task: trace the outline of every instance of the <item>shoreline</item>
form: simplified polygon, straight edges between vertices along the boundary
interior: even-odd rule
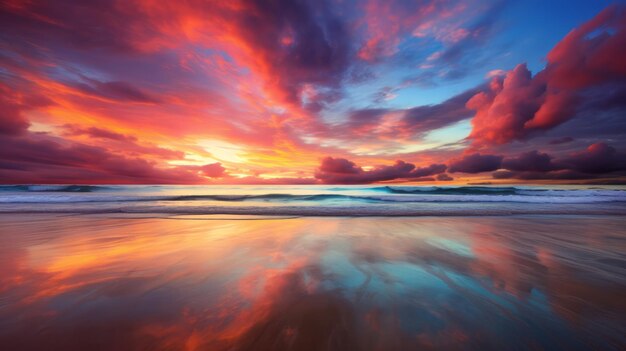
[[[420,208],[396,208],[367,206],[369,207],[298,206],[275,206],[261,207],[257,206],[243,207],[230,207],[154,206],[75,208],[76,205],[66,204],[62,206],[47,206],[39,208],[32,206],[17,209],[13,206],[0,206],[0,214],[145,214],[188,215],[250,215],[273,216],[322,217],[443,217],[466,216],[470,217],[493,216],[538,215],[589,215],[626,216],[626,207],[622,204],[595,204],[591,207],[585,204],[569,205],[565,206],[557,204],[543,205],[491,206],[479,206],[464,204],[460,206],[452,206],[447,203],[445,207],[439,206],[424,206]]]
[[[282,340],[286,329],[327,344],[335,338],[335,330],[346,330],[345,338],[355,341],[350,349],[367,349],[358,345],[393,345],[386,336],[404,340],[403,349],[423,349],[423,345],[437,345],[436,349],[453,349],[460,332],[469,345],[504,345],[512,339],[523,348],[583,350],[579,346],[596,349],[617,350],[626,343],[620,328],[623,324],[623,297],[626,281],[622,251],[625,240],[626,216],[523,216],[441,217],[258,217],[237,215],[147,217],[143,214],[4,214],[0,214],[2,229],[0,251],[5,269],[1,299],[12,306],[0,312],[6,323],[0,334],[0,343],[16,350],[38,349],[40,345],[61,345],[50,349],[78,350],[89,349],[91,339],[104,340],[103,349],[122,349],[133,339],[137,349],[148,349],[150,345],[169,345],[182,350],[190,339],[203,340],[209,350],[270,349],[273,340]],[[165,329],[173,333],[154,333]]]

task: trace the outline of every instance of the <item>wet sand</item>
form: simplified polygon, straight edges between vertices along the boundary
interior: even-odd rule
[[[618,350],[626,348],[626,218],[618,216],[556,216],[369,218],[272,218],[249,216],[178,216],[161,218],[147,214],[134,218],[111,215],[1,214],[0,219],[0,342],[4,350],[519,350]]]

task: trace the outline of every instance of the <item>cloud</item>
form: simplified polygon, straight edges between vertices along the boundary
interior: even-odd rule
[[[563,157],[555,158],[539,151],[532,151],[524,153],[516,157],[505,158],[502,162],[501,168],[506,169],[492,173],[493,177],[497,179],[548,180],[567,180],[590,179],[602,176],[612,176],[612,173],[626,171],[626,154],[619,152],[614,148],[604,143],[594,143],[584,150],[572,153]]]
[[[154,34],[159,32],[158,22],[151,21],[150,14],[138,10],[138,4],[118,4],[108,1],[99,1],[92,3],[88,6],[77,6],[76,2],[71,0],[60,0],[52,3],[45,1],[33,1],[12,6],[8,4],[0,8],[0,20],[7,35],[13,35],[38,40],[45,38],[48,45],[56,45],[60,43],[81,50],[95,50],[100,49],[115,53],[132,54],[150,52],[162,45],[165,38],[156,38]]]
[[[248,176],[250,177],[234,178],[229,178],[227,182],[229,184],[242,184],[265,185],[283,185],[287,184],[292,185],[301,185],[318,184],[317,180],[312,177],[291,177],[269,178],[261,178],[257,176]]]
[[[122,81],[101,82],[97,80],[88,78],[84,78],[82,82],[71,84],[84,93],[103,98],[125,102],[148,103],[153,104],[161,102],[159,99],[134,86],[130,83]]]
[[[53,5],[45,2],[32,2],[0,7],[0,20],[5,26],[10,61],[25,61],[20,67],[25,72],[10,72],[17,76],[23,76],[71,100],[72,108],[86,114],[96,114],[102,119],[115,119],[126,125],[139,124],[152,117],[144,126],[151,129],[163,127],[175,131],[191,129],[195,133],[197,124],[209,125],[215,133],[236,135],[248,143],[263,142],[269,144],[275,141],[270,138],[282,125],[268,122],[270,115],[285,113],[275,111],[299,106],[314,113],[341,96],[340,86],[353,54],[349,18],[342,18],[340,6],[330,1],[301,2],[285,1],[250,1],[214,2],[192,1],[173,4],[133,1],[120,4],[106,1],[79,7],[74,2],[61,0]],[[158,110],[145,106],[135,106],[120,113],[113,104],[128,107],[128,103],[159,106]],[[297,109],[289,117],[297,120],[304,113]],[[223,119],[224,115],[235,115],[237,119]],[[308,88],[316,93],[305,97]]]
[[[493,173],[492,176],[495,179],[508,179],[531,180],[576,180],[589,179],[591,176],[570,170],[561,170],[550,172],[520,172],[505,170],[501,170]]]
[[[485,155],[478,153],[468,155],[455,159],[450,162],[448,171],[452,173],[460,172],[465,173],[478,173],[492,171],[499,169],[501,165],[503,157],[494,155]]]
[[[613,5],[608,7],[592,19],[569,33],[553,48],[547,56],[548,65],[546,69],[549,73],[551,83],[560,88],[567,89],[575,89],[584,88],[612,81],[618,81],[626,77],[626,66],[623,62],[626,58],[626,5]]]
[[[369,132],[373,128],[379,125],[381,118],[386,114],[392,112],[392,110],[383,108],[368,108],[364,109],[356,110],[350,113],[348,117],[348,121],[346,125],[350,130],[355,131],[361,130],[365,132]]]
[[[87,135],[91,137],[96,138],[108,139],[118,141],[129,141],[133,142],[137,140],[137,138],[132,136],[128,136],[123,134],[108,130],[96,127],[92,127],[82,128],[80,126],[69,124],[67,124],[62,127],[64,127],[67,135]]]
[[[537,151],[530,151],[513,158],[504,158],[502,161],[501,167],[512,171],[528,171],[545,172],[553,170],[559,167],[552,163],[552,157],[545,153],[541,153]]]
[[[384,2],[374,1],[366,1],[363,6],[364,17],[361,21],[357,22],[360,26],[364,33],[364,38],[358,49],[357,56],[360,59],[367,62],[376,62],[386,57],[394,55],[397,51],[397,47],[400,43],[403,37],[410,33],[411,30],[421,24],[424,26],[428,25],[427,18],[438,15],[435,1],[426,1],[421,3],[402,1],[388,1]]]
[[[410,40],[421,40],[423,44],[435,43],[444,50],[437,56],[447,63],[455,63],[466,57],[465,53],[471,48],[480,44],[490,33],[500,8],[499,1],[488,2],[434,1],[416,1],[393,0],[389,1],[366,1],[363,6],[364,18],[357,21],[358,27],[364,32],[363,39],[357,52],[358,58],[369,63],[375,63],[396,55],[401,44]]]
[[[521,140],[527,138],[531,132],[541,129],[548,129],[570,118],[574,111],[573,107],[577,102],[574,96],[568,93],[554,91],[545,83],[545,74],[539,74],[533,78],[525,64],[520,64],[513,70],[508,72],[505,77],[494,77],[491,82],[489,91],[476,94],[467,103],[468,108],[477,111],[471,122],[473,127],[469,137],[476,144],[482,145],[489,144],[503,144],[516,140]]]
[[[64,136],[85,136],[89,137],[91,142],[104,146],[108,149],[115,148],[118,152],[128,154],[134,156],[156,156],[163,159],[182,159],[185,155],[183,152],[160,147],[150,144],[146,145],[140,144],[136,137],[120,133],[107,129],[95,127],[82,127],[78,125],[70,124],[66,124],[62,126],[64,130]]]
[[[433,164],[427,167],[417,168],[413,164],[402,161],[396,161],[392,166],[377,166],[366,170],[347,159],[328,157],[324,158],[315,174],[316,178],[324,183],[336,183],[353,184],[400,180],[407,180],[416,181],[431,176],[440,181],[454,180],[445,171],[452,173],[465,173],[474,174],[486,172],[497,171],[492,174],[495,179],[520,179],[524,180],[559,179],[566,180],[587,179],[620,171],[626,171],[626,154],[619,152],[614,148],[604,143],[591,144],[587,149],[564,156],[556,158],[546,153],[535,150],[526,152],[513,156],[508,156],[474,153],[450,160],[447,167],[442,164]]]
[[[441,128],[471,117],[472,113],[465,105],[468,100],[478,92],[486,88],[481,85],[458,94],[438,104],[425,105],[404,109],[370,108],[352,111],[347,122],[338,129],[330,131],[337,133],[355,135],[364,135],[369,138],[373,134],[391,135],[395,137],[411,137],[416,134],[425,134],[432,130]]]
[[[340,158],[327,157],[322,160],[322,162],[318,170],[322,173],[348,174],[360,174],[363,170],[359,167],[357,167],[355,163],[346,159]]]
[[[583,173],[570,170],[563,170],[548,172],[516,172],[503,170],[494,172],[491,176],[495,179],[508,179],[528,181],[576,181],[571,183],[580,184],[615,185],[622,185],[625,183],[623,177],[625,175],[603,175]]]
[[[353,162],[342,158],[324,157],[314,177],[326,184],[363,184],[400,179],[407,180],[413,180],[445,172],[447,167],[442,164],[433,164],[429,166],[418,168],[413,164],[398,160],[392,166],[377,166],[368,171],[358,166]]]
[[[560,137],[562,138],[557,138],[550,141],[549,144],[552,145],[558,145],[572,142],[575,140],[571,137]]]
[[[504,2],[500,1],[494,1],[485,5],[486,3],[474,4],[474,11],[479,10],[483,12],[473,19],[473,23],[469,23],[464,27],[454,28],[454,25],[447,24],[443,22],[438,34],[439,40],[445,42],[452,44],[439,55],[438,59],[452,65],[446,75],[450,78],[456,78],[455,75],[460,76],[464,76],[466,72],[456,69],[454,65],[463,60],[476,62],[481,59],[480,50],[475,50],[483,45],[494,31],[498,22],[498,17],[504,6]],[[474,50],[474,55],[466,55],[469,50]],[[462,14],[466,16],[468,11],[463,8]]]
[[[243,3],[233,12],[228,5],[217,9],[223,18],[228,18],[230,23],[226,24],[242,45],[249,53],[239,59],[246,61],[264,81],[269,93],[280,100],[297,105],[301,104],[302,93],[308,84],[331,88],[337,88],[348,67],[351,50],[351,37],[347,26],[338,16],[336,10],[330,1],[301,2],[284,0],[270,2],[257,0]],[[318,95],[321,104],[333,95]]]
[[[413,181],[447,177],[443,164],[470,141],[485,148],[481,156],[499,157],[508,171],[546,173],[567,170],[579,172],[612,168],[569,163],[559,153],[517,155],[517,146],[490,148],[495,144],[528,139],[557,126],[563,126],[546,136],[545,142],[568,135],[577,141],[557,148],[563,153],[592,140],[610,140],[614,148],[621,149],[626,88],[621,62],[624,21],[622,7],[613,7],[568,35],[549,53],[547,68],[533,76],[523,64],[506,74],[494,73],[493,80],[449,98],[441,89],[428,90],[417,100],[433,102],[421,106],[407,105],[416,83],[406,75],[418,75],[437,84],[440,80],[462,76],[486,56],[496,60],[501,40],[482,46],[500,22],[496,15],[501,7],[495,2],[426,1],[354,2],[339,1],[237,0],[226,2],[187,1],[174,3],[143,1],[97,3],[78,7],[74,1],[59,0],[53,4],[45,1],[9,2],[0,6],[3,35],[0,68],[4,79],[0,86],[0,133],[3,145],[22,145],[24,150],[6,146],[22,159],[4,153],[2,175],[16,182],[25,179],[44,181],[105,181],[138,182],[143,181],[279,183]],[[209,145],[214,139],[237,146],[237,158],[214,158],[226,163],[199,166],[207,160],[214,160]],[[426,134],[468,119],[476,114],[471,140],[446,140],[461,137],[466,124],[461,123],[447,131]],[[450,172],[461,169],[477,172],[494,167],[478,158],[474,169],[460,159],[450,161]],[[337,162],[316,170],[321,178],[312,177],[319,159],[325,155],[341,155]],[[387,166],[360,167],[354,155],[359,156]],[[477,72],[453,87],[461,90],[485,72]],[[434,166],[419,168],[398,158]],[[260,176],[238,178],[239,174],[264,174]],[[397,94],[398,98],[391,103],[379,104]],[[551,145],[570,142],[563,137]],[[611,115],[594,113],[611,109]],[[414,69],[424,63],[434,67]],[[508,157],[489,155],[500,152]],[[194,166],[171,166],[186,163]]]
[[[0,135],[16,135],[21,134],[27,130],[30,124],[24,116],[22,112],[26,106],[20,101],[17,93],[7,85],[0,83]],[[37,101],[34,105],[41,105]]]
[[[217,178],[221,177],[225,175],[225,169],[219,162],[217,163],[209,164],[199,167],[205,177]]]
[[[436,175],[436,179],[439,181],[450,181],[454,180],[454,178],[445,173],[444,173]]]
[[[412,130],[424,132],[444,127],[462,120],[471,117],[471,111],[467,109],[465,105],[471,97],[484,88],[482,85],[478,87],[471,89],[450,98],[439,104],[428,105],[411,108],[406,110],[403,121],[404,127]]]
[[[65,140],[60,143],[58,139],[32,133],[17,137],[0,137],[0,181],[6,183],[79,183],[118,183],[122,184],[149,183],[153,184],[164,183],[202,183],[205,179],[196,173],[195,169],[182,166],[178,167],[158,167],[155,163],[142,158],[129,157],[113,153],[104,148],[72,142]]]
[[[54,105],[54,101],[39,93],[33,92],[29,89],[22,89],[16,88],[2,82],[0,82],[0,136],[4,135],[12,136],[24,134],[31,125],[24,113]],[[11,79],[6,78],[8,83]],[[0,70],[2,69],[2,65],[0,65]]]
[[[616,171],[626,170],[626,154],[619,152],[614,148],[604,143],[600,142],[591,145],[585,150],[578,152],[558,161],[563,166],[576,171],[595,174],[615,172]]]
[[[547,57],[547,67],[533,77],[525,64],[520,64],[503,77],[493,77],[489,91],[478,93],[467,102],[467,107],[477,112],[472,121],[473,129],[470,136],[475,145],[505,144],[515,140],[525,140],[539,132],[551,129],[575,117],[580,110],[587,103],[591,103],[597,108],[615,107],[615,102],[620,106],[626,106],[624,102],[611,96],[590,96],[590,91],[598,87],[617,84],[623,85],[626,74],[626,68],[623,63],[626,59],[626,12],[623,6],[611,6],[603,11],[594,18],[571,32],[551,50]]]
[[[491,78],[495,77],[502,76],[506,75],[506,71],[505,71],[501,69],[496,69],[488,72],[485,76],[485,78]]]
[[[15,135],[23,133],[29,126],[29,122],[25,119],[21,113],[21,109],[19,105],[7,101],[4,97],[0,97],[0,135]]]

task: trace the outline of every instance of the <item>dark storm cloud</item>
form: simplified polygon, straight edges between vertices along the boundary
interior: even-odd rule
[[[354,162],[340,158],[326,157],[322,161],[315,175],[317,179],[326,184],[362,184],[400,179],[409,180],[415,180],[445,172],[447,167],[442,164],[433,164],[429,166],[418,168],[413,164],[398,160],[392,166],[377,166],[369,170],[365,170],[357,166]]]
[[[453,173],[457,172],[468,173],[478,173],[492,171],[496,170],[500,168],[503,156],[491,155],[476,153],[475,154],[467,155],[457,159],[452,160],[449,164],[449,172]]]

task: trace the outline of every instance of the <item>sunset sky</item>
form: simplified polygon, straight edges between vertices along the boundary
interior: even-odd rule
[[[626,178],[626,4],[600,0],[459,1],[241,0],[223,1],[49,1],[1,0],[0,5],[0,183],[56,183],[315,184],[396,182],[445,184],[468,183],[623,183]]]

